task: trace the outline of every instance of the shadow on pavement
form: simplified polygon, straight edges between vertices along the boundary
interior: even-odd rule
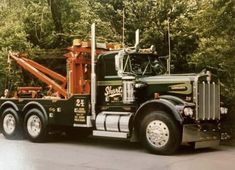
[[[89,137],[81,139],[72,138],[67,136],[59,135],[61,136],[54,136],[50,138],[49,142],[54,143],[67,143],[77,145],[79,145],[99,147],[110,149],[110,148],[114,149],[123,150],[129,149],[127,150],[133,150],[138,151],[136,150],[143,152],[148,152],[142,147],[141,143],[137,142],[132,143],[127,140],[125,140],[109,138]],[[175,156],[191,155],[196,154],[201,154],[211,152],[217,152],[221,150],[218,146],[218,148],[204,148],[195,150],[192,146],[188,145],[181,145],[179,149],[174,155]]]
[[[77,144],[87,146],[97,146],[105,148],[120,149],[124,150],[128,148],[128,150],[142,150],[142,147],[140,143],[136,142],[132,143],[127,140],[110,138],[91,137],[81,138],[75,138],[77,137],[72,138],[68,136],[64,135],[53,135],[49,138],[48,142],[53,143],[67,143],[77,145]]]
[[[50,144],[57,143],[67,145],[76,145],[85,146],[100,147],[106,149],[125,150],[132,151],[130,150],[147,153],[147,151],[142,147],[141,143],[137,142],[132,143],[127,140],[109,138],[92,137],[82,138],[74,137],[58,134],[54,134],[49,136],[47,141],[45,141],[45,143]],[[195,150],[191,145],[181,145],[179,149],[173,156],[180,156],[191,155],[209,153],[214,152],[218,152],[224,149],[224,147],[208,148],[199,149]],[[226,143],[227,146],[234,147],[234,141],[231,141]],[[19,140],[27,140],[24,138],[20,139],[16,139]]]
[[[212,152],[217,152],[221,150],[217,148],[208,148],[194,149],[192,146],[188,145],[182,145],[179,149],[177,155],[183,155],[181,156],[186,155],[191,155],[200,154]]]

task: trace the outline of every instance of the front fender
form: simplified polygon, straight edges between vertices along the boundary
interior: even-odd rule
[[[195,106],[195,104],[190,102],[187,102],[180,98],[175,96],[167,95],[163,95],[159,97],[162,99],[165,99],[173,102],[175,104],[173,105],[178,105],[191,106],[191,107]]]
[[[144,103],[140,106],[136,112],[134,117],[134,121],[136,121],[136,120],[139,116],[143,114],[148,114],[144,111],[151,110],[151,111],[158,110],[163,110],[167,112],[167,113],[172,115],[180,124],[182,124],[184,119],[183,118],[179,111],[178,106],[173,104],[173,103],[166,99],[160,98],[161,99],[156,99],[148,101]],[[184,107],[183,104],[182,107]]]

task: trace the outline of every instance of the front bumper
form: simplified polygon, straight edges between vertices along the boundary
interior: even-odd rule
[[[219,129],[216,128],[212,129],[203,129],[199,126],[195,124],[186,124],[182,126],[184,127],[183,128],[182,143],[194,143],[195,141],[195,148],[203,148],[215,146],[219,145],[220,141],[220,133]]]

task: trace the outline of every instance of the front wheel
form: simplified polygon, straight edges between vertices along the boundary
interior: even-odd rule
[[[156,111],[146,115],[141,123],[140,128],[140,135],[141,141],[146,149],[151,152],[153,153],[166,155],[173,154],[178,148],[181,142],[181,129],[178,123],[171,117],[166,113],[161,111]]]
[[[47,122],[44,115],[40,110],[36,109],[30,109],[26,114],[24,120],[24,130],[27,137],[30,141],[35,142],[41,142],[45,141],[46,138],[48,134]]]

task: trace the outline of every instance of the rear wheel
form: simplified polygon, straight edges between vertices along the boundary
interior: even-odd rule
[[[179,124],[174,119],[164,112],[160,111],[156,111],[146,115],[141,123],[140,128],[140,137],[143,144],[145,148],[149,151],[153,153],[160,154],[168,155],[169,154],[173,154],[178,148],[181,142],[181,132]]]
[[[7,108],[7,109],[3,111],[3,113],[1,117],[1,126],[2,132],[5,137],[5,138],[10,139],[16,139],[21,136],[21,132],[22,130],[20,118],[16,111],[12,108]]]
[[[44,115],[43,114],[39,109],[34,109],[36,108],[29,110],[26,114],[24,120],[24,130],[27,137],[30,141],[35,142],[41,142],[45,141],[46,138],[48,134],[47,122]]]

